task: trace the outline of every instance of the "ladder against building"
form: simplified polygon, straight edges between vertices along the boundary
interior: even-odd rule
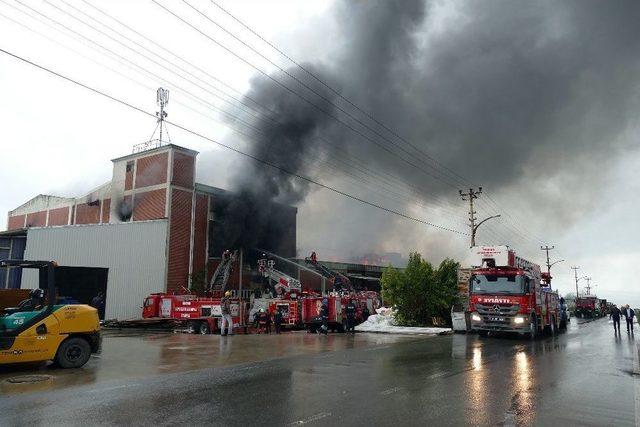
[[[209,291],[212,291],[214,295],[223,295],[232,272],[234,263],[238,258],[238,251],[231,252],[230,250],[225,250],[222,255],[221,260],[213,275],[209,284]]]

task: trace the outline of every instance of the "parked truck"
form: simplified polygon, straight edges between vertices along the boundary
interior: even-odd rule
[[[594,295],[585,295],[576,299],[576,307],[575,311],[576,317],[583,318],[597,318],[602,316],[601,301]]]
[[[201,297],[191,293],[179,294],[153,293],[144,300],[142,316],[146,321],[169,321],[177,326],[183,327],[193,333],[207,334],[217,332],[219,328],[219,323],[221,316],[221,297]],[[233,320],[233,328],[238,328],[246,326],[246,304],[243,299],[231,297],[230,302],[231,315]]]
[[[557,333],[560,319],[559,312],[559,297],[557,292],[551,290],[551,277],[541,272],[540,266],[517,256],[515,252],[506,246],[478,246],[472,248],[473,268],[469,282],[469,305],[471,329],[484,337],[491,332],[510,332],[517,333],[535,338],[545,331],[553,336]]]

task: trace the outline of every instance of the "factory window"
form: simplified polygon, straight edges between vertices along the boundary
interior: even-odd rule
[[[133,172],[134,162],[135,161],[128,161],[126,165],[126,172]]]

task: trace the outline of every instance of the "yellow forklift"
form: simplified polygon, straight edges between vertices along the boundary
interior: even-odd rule
[[[32,290],[29,299],[21,302],[18,307],[6,308],[0,314],[0,365],[53,360],[55,364],[63,368],[77,368],[83,366],[89,359],[92,353],[98,352],[100,348],[100,327],[98,313],[96,309],[87,305],[77,304],[56,304],[55,272],[56,262],[46,261],[0,260],[0,268],[38,269],[41,284],[46,283],[46,294],[41,288]]]

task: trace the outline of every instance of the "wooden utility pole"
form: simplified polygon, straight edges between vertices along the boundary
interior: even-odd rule
[[[574,267],[570,267],[574,270],[575,279],[576,293],[576,302],[578,297],[579,296],[578,291],[578,281],[577,270],[581,267],[575,266]]]
[[[476,227],[475,222],[477,219],[475,215],[477,213],[474,209],[474,201],[482,192],[482,187],[479,187],[477,191],[474,191],[471,187],[467,193],[463,193],[460,189],[459,193],[463,201],[469,201],[469,218],[471,233],[471,247],[474,247],[476,245],[475,240]]]
[[[470,243],[472,247],[476,246],[476,240],[475,238],[477,230],[483,223],[491,219],[500,217],[502,215],[499,214],[488,217],[476,224],[477,217],[475,216],[476,212],[474,209],[474,199],[477,199],[482,192],[482,187],[479,187],[477,191],[474,191],[471,187],[467,193],[463,193],[460,189],[459,193],[463,201],[469,201],[469,224],[471,232],[471,239]]]
[[[549,251],[553,249],[554,249],[555,246],[553,246],[549,247],[548,245],[543,247],[541,245],[541,250],[547,251],[546,252],[546,264],[548,269],[548,273],[550,276],[550,271],[551,265],[549,255]]]

